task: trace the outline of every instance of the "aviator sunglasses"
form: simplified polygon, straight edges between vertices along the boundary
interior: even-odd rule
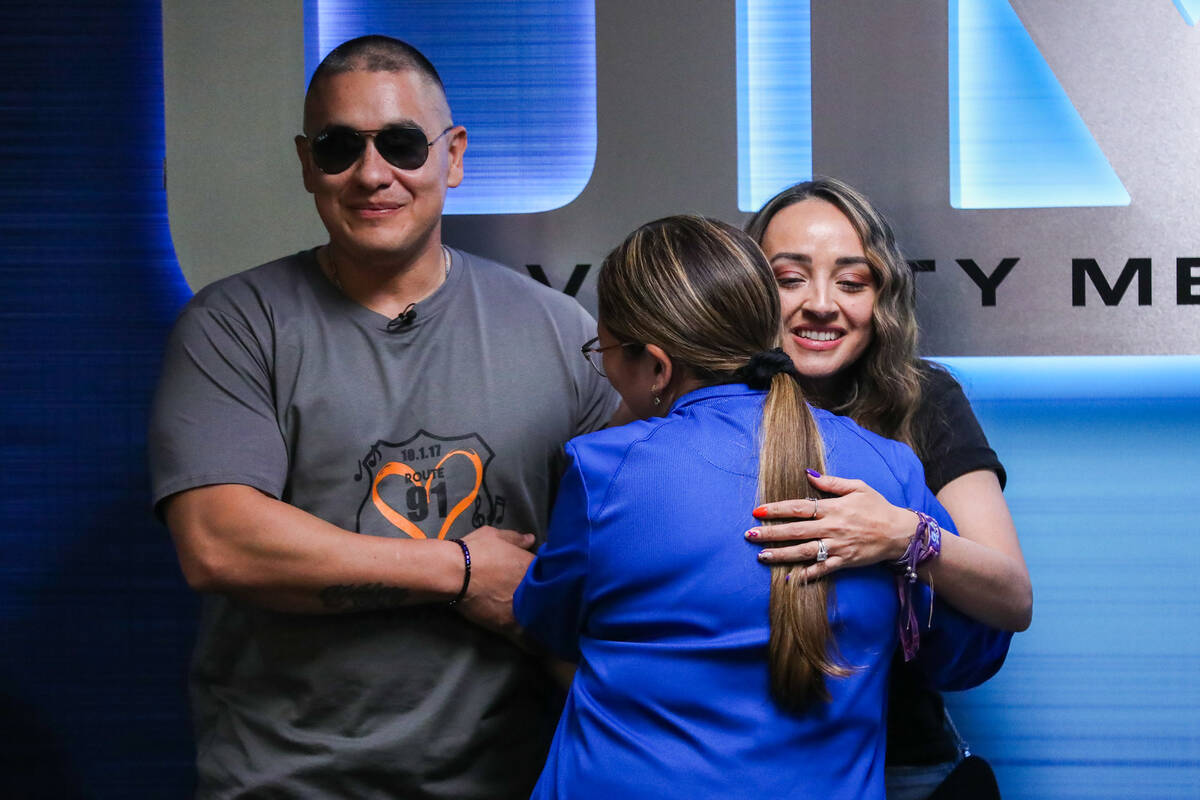
[[[430,142],[420,127],[392,125],[376,130],[359,130],[343,125],[333,125],[324,129],[310,140],[310,148],[315,165],[326,174],[338,174],[352,166],[364,153],[368,138],[374,138],[376,151],[388,162],[399,169],[412,170],[420,168],[427,160],[430,148],[455,126],[449,126]]]

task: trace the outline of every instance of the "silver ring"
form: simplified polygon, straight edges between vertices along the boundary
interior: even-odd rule
[[[805,498],[811,500],[814,504],[813,511],[809,519],[816,519],[817,517],[819,505],[819,499],[816,497]]]
[[[823,539],[819,539],[817,542],[818,547],[815,561],[819,563],[827,560],[829,555],[827,545]]]

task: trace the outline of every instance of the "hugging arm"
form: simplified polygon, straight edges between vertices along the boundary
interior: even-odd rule
[[[963,690],[979,685],[996,673],[1004,663],[1013,633],[967,616],[946,602],[939,589],[936,593],[927,583],[918,582],[908,586],[913,600],[914,614],[919,626],[920,645],[915,657],[917,665],[934,687],[943,690]],[[953,524],[946,510],[920,483],[917,487],[917,496],[909,498],[911,506],[933,517],[944,528]],[[945,545],[961,538],[952,534],[952,529],[946,529],[942,537],[943,554],[935,563],[945,556]]]
[[[920,640],[916,661],[935,687],[951,690],[965,689],[983,682],[998,670],[1006,656],[1012,629],[987,618],[988,602],[976,602],[987,593],[972,585],[973,575],[986,574],[991,562],[971,551],[987,549],[953,534],[953,519],[925,486],[922,472],[912,455],[906,485],[912,488],[906,500],[911,509],[894,506],[863,482],[826,476],[812,479],[814,486],[841,496],[817,500],[788,501],[767,505],[768,514],[806,518],[816,508],[817,519],[764,527],[754,541],[809,539],[805,543],[763,551],[774,555],[780,551],[783,562],[795,558],[809,565],[807,573],[820,576],[839,569],[899,560],[918,524],[913,508],[934,517],[942,527],[941,555],[919,568],[921,581],[910,587]],[[825,538],[829,554],[827,561],[815,563],[817,539]],[[889,529],[884,521],[895,516],[894,528]],[[1003,620],[1004,614],[992,615]]]
[[[920,625],[920,646],[915,657],[916,663],[936,689],[951,691],[965,690],[981,684],[997,672],[1004,663],[1012,637],[1012,632],[998,629],[969,618],[945,602],[937,602],[927,585],[921,584],[914,588],[914,610]]]
[[[567,444],[569,465],[560,485],[552,515],[548,536],[514,595],[513,603],[516,620],[529,638],[545,647],[558,658],[572,662],[580,660],[579,641],[585,623],[586,607],[585,593],[589,566],[589,542],[591,530],[586,482],[573,445]]]
[[[930,367],[915,422],[924,435],[923,477],[951,516],[959,537],[947,537],[941,556],[921,571],[921,579],[932,582],[937,594],[971,616],[1004,630],[1021,631],[1029,626],[1032,615],[1032,588],[1013,521],[1002,492],[1003,470],[959,384],[949,373]],[[903,553],[918,521],[910,509],[894,505],[862,482],[827,476],[812,481],[815,496],[821,491],[835,496],[815,502],[801,499],[768,505],[765,518],[792,517],[799,521],[763,530],[757,541],[793,540],[801,543],[775,550],[774,558],[807,565],[810,578],[838,569],[895,560]],[[830,558],[821,565],[814,562],[817,539],[825,539]],[[817,506],[817,519],[809,519]]]
[[[933,584],[938,594],[962,611],[985,623],[1014,632],[1028,628],[1033,610],[1031,584],[1014,525],[996,475],[992,471],[976,470],[949,481],[936,496],[952,517],[960,536],[945,538],[941,555],[920,570],[922,579]],[[811,579],[841,569],[897,560],[902,555],[918,523],[912,510],[895,506],[862,481],[824,476],[810,479],[814,489],[833,493],[836,497],[785,501],[764,505],[758,519],[793,518],[798,521],[755,528],[755,542],[795,541],[799,543],[764,551],[764,556],[775,562],[807,564],[806,575]],[[816,563],[817,540],[824,540],[829,554],[827,561]]]

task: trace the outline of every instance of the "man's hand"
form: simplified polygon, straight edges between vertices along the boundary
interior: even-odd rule
[[[528,551],[536,543],[533,535],[483,526],[463,538],[471,553],[471,576],[467,595],[456,607],[466,618],[488,629],[507,635],[513,635],[518,628],[513,614],[513,594],[533,559],[533,554]]]

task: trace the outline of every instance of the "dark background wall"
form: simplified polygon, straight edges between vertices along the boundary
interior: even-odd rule
[[[167,532],[150,517],[144,460],[146,412],[168,326],[187,295],[169,239],[161,174],[163,152],[160,3],[53,0],[41,3],[0,3],[0,165],[0,508],[0,798],[181,797],[190,793],[191,744],[185,701],[185,672],[197,608],[178,574]]]

